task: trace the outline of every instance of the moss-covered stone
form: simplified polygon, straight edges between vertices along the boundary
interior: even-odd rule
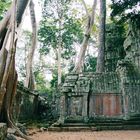
[[[130,25],[125,42],[124,39],[124,35],[121,35],[121,32],[119,32],[120,27],[119,26],[109,29],[107,35],[108,38],[106,43],[105,54],[105,67],[106,71],[102,73],[85,73],[75,74],[71,73],[67,75],[66,80],[61,89],[61,94],[63,98],[63,102],[61,105],[60,113],[60,117],[63,122],[70,120],[72,117],[76,122],[76,118],[79,122],[79,118],[82,121],[87,120],[91,120],[98,121],[99,118],[103,118],[106,120],[111,119],[115,120],[119,119],[124,120],[131,120],[132,116],[139,115],[140,113],[140,54],[140,29],[133,21]],[[120,38],[122,42],[117,43]],[[122,128],[124,128],[122,123]]]
[[[7,135],[7,125],[4,123],[0,123],[0,140],[5,140]]]

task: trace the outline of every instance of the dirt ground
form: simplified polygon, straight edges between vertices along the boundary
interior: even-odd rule
[[[38,132],[35,134],[30,137],[34,139],[32,140],[140,140],[140,131],[99,131],[97,132]]]

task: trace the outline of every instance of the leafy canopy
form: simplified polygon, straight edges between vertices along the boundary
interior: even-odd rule
[[[140,7],[139,9],[140,0],[112,0],[112,7],[111,5],[112,11],[112,17],[116,17],[118,20],[122,21],[126,21],[128,19],[132,19],[134,22],[134,20],[138,20],[140,17],[140,9],[139,11]]]
[[[73,46],[73,43],[76,42],[81,42],[82,40],[83,34],[81,22],[76,19],[72,16],[68,6],[69,2],[68,0],[67,1],[63,0],[55,0],[53,1],[48,1],[44,3],[43,18],[41,22],[40,27],[38,34],[39,36],[39,40],[41,43],[41,47],[40,52],[45,55],[50,52],[49,51],[51,48],[56,49],[58,48],[58,44],[60,35],[61,34],[62,55],[63,58],[68,59],[73,55],[75,55],[75,50]],[[59,27],[59,23],[61,19],[61,28]],[[60,3],[56,2],[59,1],[60,1]]]
[[[0,20],[3,18],[4,14],[7,10],[9,7],[11,3],[11,0],[1,0],[0,3]]]

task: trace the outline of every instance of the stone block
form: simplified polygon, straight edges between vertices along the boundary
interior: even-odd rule
[[[77,80],[78,76],[79,75],[68,75],[66,78],[66,80]]]
[[[17,140],[16,136],[12,134],[8,134],[6,140]]]
[[[63,87],[74,87],[75,85],[75,83],[65,83],[64,82]]]
[[[4,123],[0,123],[0,140],[5,140],[7,135],[7,125]]]

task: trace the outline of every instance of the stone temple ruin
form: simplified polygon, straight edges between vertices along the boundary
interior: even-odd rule
[[[135,22],[130,24],[128,33],[126,38],[122,46],[117,46],[117,41],[114,45],[110,42],[106,42],[105,55],[105,73],[79,73],[81,74],[72,73],[68,74],[63,85],[61,89],[60,110],[60,117],[58,122],[63,126],[71,122],[75,123],[79,122],[88,123],[88,124],[93,123],[96,127],[98,124],[102,125],[106,122],[107,128],[108,130],[111,123],[115,122],[114,125],[116,129],[140,128],[140,68],[140,28],[138,28]],[[107,31],[107,36],[111,35],[111,31]],[[116,36],[111,38],[116,40],[117,34],[116,32]],[[106,129],[103,127],[100,129]]]

